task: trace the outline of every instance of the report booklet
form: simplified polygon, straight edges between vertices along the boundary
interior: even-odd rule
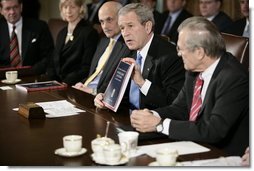
[[[107,108],[108,108],[116,112],[119,106],[124,94],[130,78],[131,76],[132,71],[134,67],[134,64],[131,64],[126,62],[120,61],[110,81],[104,94],[104,97],[103,102]]]
[[[38,82],[29,83],[21,84],[16,84],[16,88],[29,92],[36,91],[54,90],[59,89],[64,89],[68,86],[63,84],[62,84],[54,80],[54,81]]]

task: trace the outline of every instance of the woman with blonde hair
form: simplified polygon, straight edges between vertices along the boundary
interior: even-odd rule
[[[69,24],[61,30],[57,36],[55,52],[53,56],[48,70],[48,74],[51,79],[54,79],[67,84],[72,85],[81,80],[88,75],[91,62],[94,53],[96,49],[99,38],[98,34],[95,29],[91,26],[87,20],[87,10],[86,5],[83,0],[60,0],[59,6],[62,19]]]

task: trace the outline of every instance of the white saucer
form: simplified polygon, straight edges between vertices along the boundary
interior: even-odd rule
[[[21,81],[21,79],[16,79],[15,81],[11,82],[5,79],[6,80],[2,80],[2,83],[9,84],[15,84]]]
[[[77,152],[68,152],[64,149],[66,148],[60,148],[55,150],[55,154],[60,156],[67,157],[72,157],[79,156],[86,153],[88,151],[84,148],[82,148],[81,151]]]
[[[164,167],[164,166],[159,165],[159,163],[157,161],[155,161],[148,164],[148,166],[161,166],[161,167]],[[181,163],[178,162],[176,162],[176,164],[173,166],[174,167],[174,166],[184,166]],[[166,167],[170,167],[170,166],[166,166]],[[172,166],[171,166],[172,167]]]
[[[125,156],[123,155],[120,161],[116,162],[109,162],[111,163],[104,161],[106,160],[96,160],[96,156],[95,158],[94,152],[91,156],[93,161],[98,164],[105,165],[111,165],[109,166],[120,165],[125,164],[130,160]]]

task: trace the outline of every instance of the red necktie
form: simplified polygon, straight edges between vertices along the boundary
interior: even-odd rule
[[[15,28],[17,27],[13,26],[13,30],[11,35],[10,44],[10,56],[11,66],[16,67],[16,66],[20,66],[21,64],[21,58],[19,53],[19,49],[17,36],[15,32]]]
[[[189,119],[191,121],[195,121],[201,108],[202,104],[201,94],[203,83],[204,82],[200,77],[200,75],[198,75],[196,79],[195,87],[194,88],[194,92],[193,96],[191,109]]]

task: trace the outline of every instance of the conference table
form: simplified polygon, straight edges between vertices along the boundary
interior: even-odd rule
[[[104,136],[106,127],[108,120],[110,123],[108,136],[118,143],[118,128],[131,128],[128,109],[125,107],[120,107],[116,113],[109,110],[96,109],[93,102],[94,96],[68,86],[65,90],[54,90],[30,92],[21,91],[16,89],[15,85],[7,85],[0,82],[0,86],[8,86],[12,88],[11,90],[0,90],[0,99],[1,103],[0,112],[0,165],[9,166],[102,166],[93,161],[91,157],[92,152],[91,145],[91,141],[96,138],[98,134]],[[81,112],[80,114],[66,117],[39,119],[28,119],[20,115],[13,109],[24,103],[31,102],[42,102],[55,101],[57,100],[66,100],[86,112]],[[80,156],[72,157],[63,157],[53,154],[56,149],[63,147],[63,137],[67,135],[74,135],[83,135],[83,147],[87,149],[86,153]],[[222,156],[226,156],[224,152],[208,144],[200,144],[209,148],[209,152],[198,153],[178,156],[178,161],[188,161],[215,158]],[[141,156],[130,158],[127,163],[120,166],[145,166],[156,160],[148,155],[141,155]],[[138,145],[145,145],[170,142],[173,141],[164,137],[148,139],[139,139]],[[41,81],[47,80],[44,76],[20,75],[21,83]],[[4,80],[3,75],[0,78]]]

